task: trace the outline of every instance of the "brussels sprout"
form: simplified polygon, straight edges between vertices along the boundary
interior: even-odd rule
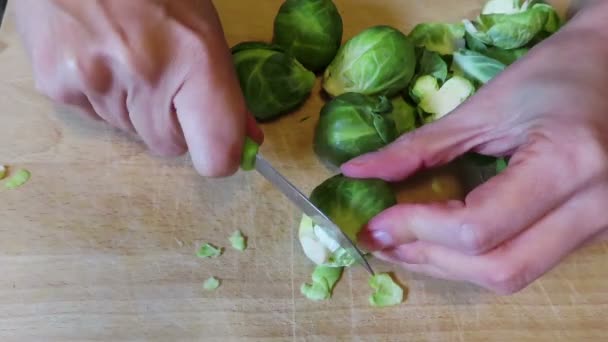
[[[426,85],[419,87],[415,87],[415,89],[424,88],[420,95],[419,109],[423,112],[423,121],[427,123],[435,121],[448,114],[456,108],[468,98],[475,93],[475,86],[467,79],[460,76],[452,76],[437,90]],[[425,77],[422,81],[428,80]]]
[[[410,33],[409,36],[412,40],[415,46],[424,48],[430,51],[436,52],[442,55],[449,55],[458,49],[463,47],[465,42],[464,37],[465,32],[463,24],[437,23],[422,23],[416,25]]]
[[[359,155],[377,150],[393,141],[409,124],[408,120],[416,119],[407,117],[412,114],[406,103],[401,103],[397,100],[392,101],[383,96],[369,96],[358,93],[345,93],[334,98],[325,104],[321,110],[319,119],[315,128],[313,148],[316,154],[323,160],[337,166]],[[395,119],[399,121],[399,130],[397,127]],[[398,107],[394,107],[393,103],[397,103]]]
[[[273,43],[279,45],[296,58],[305,67],[314,72],[320,71],[327,67],[335,56],[341,44],[343,32],[343,23],[339,12],[332,0],[286,0],[281,6],[275,19]]]
[[[415,71],[416,65],[416,59],[414,47],[408,37],[398,30],[389,26],[381,25],[368,28],[353,37],[340,47],[336,56],[325,71],[323,77],[323,88],[329,95],[334,97],[349,92],[355,92],[367,95],[381,95],[392,97],[407,87]]]
[[[259,121],[271,120],[298,107],[309,97],[315,82],[316,77],[314,73],[308,70],[293,57],[278,46],[259,42],[244,42],[232,47],[233,60],[241,87],[249,109]]]
[[[484,54],[470,50],[462,49],[454,53],[453,61],[454,65],[460,69],[467,77],[479,83],[484,84],[488,82],[506,68],[506,65],[497,60],[484,55]]]
[[[310,200],[314,204],[334,222],[339,226],[352,241],[356,242],[358,233],[367,222],[382,211],[396,204],[396,196],[388,183],[378,179],[355,179],[339,174],[329,178],[316,187],[311,193]],[[325,233],[323,228],[318,226],[307,216],[303,214],[299,228],[299,240],[306,256],[315,264],[333,267],[344,267],[353,265],[355,261],[339,244]]]
[[[481,14],[476,21],[464,20],[464,26],[466,31],[475,39],[479,40],[486,45],[495,46],[504,49],[513,49],[522,47],[529,43],[544,29],[548,16],[545,7],[533,7],[529,9],[513,13],[507,13]]]

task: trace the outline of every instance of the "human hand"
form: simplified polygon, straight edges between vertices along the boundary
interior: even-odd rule
[[[604,94],[608,86],[608,35],[597,28],[608,20],[608,6],[601,2],[583,10],[562,30],[530,51],[529,55],[511,66],[449,115],[402,137],[383,150],[356,158],[342,166],[343,174],[353,177],[375,177],[390,181],[402,180],[419,170],[445,164],[470,151],[496,156],[512,155],[508,168],[468,194],[464,202],[457,201],[429,204],[399,204],[381,213],[370,221],[360,234],[360,243],[381,259],[399,264],[406,269],[440,278],[469,282],[501,294],[512,294],[524,288],[556,265],[571,252],[586,243],[608,233],[608,109],[608,97]]]
[[[213,177],[230,175],[238,169],[246,134],[261,144],[263,135],[248,111],[233,68],[231,56],[223,34],[220,21],[210,0],[128,0],[83,1],[79,0],[21,0],[15,3],[17,25],[32,62],[37,87],[41,92],[60,103],[73,106],[95,118],[103,119],[116,128],[137,133],[152,151],[163,156],[177,156],[189,151],[195,167],[200,174]]]

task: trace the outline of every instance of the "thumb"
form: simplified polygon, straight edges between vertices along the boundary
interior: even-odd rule
[[[195,168],[200,175],[211,177],[222,177],[231,175],[237,171],[241,161],[241,156],[246,134],[259,143],[263,141],[263,134],[248,109],[232,64],[229,48],[218,33],[216,37],[208,37],[207,41],[213,48],[206,49],[205,56],[194,63],[193,67],[180,90],[174,98],[174,103],[178,118]]]
[[[388,181],[399,181],[422,169],[437,167],[449,163],[464,153],[474,150],[480,151],[484,149],[483,145],[489,142],[489,133],[497,128],[491,123],[492,111],[497,110],[489,107],[483,100],[473,97],[442,118],[403,135],[398,139],[380,150],[357,157],[343,164],[340,170],[347,176],[357,178],[378,178]]]

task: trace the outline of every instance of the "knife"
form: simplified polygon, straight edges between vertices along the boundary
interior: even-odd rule
[[[259,173],[283,193],[294,204],[315,223],[321,228],[332,238],[339,243],[356,262],[361,265],[373,276],[374,272],[362,253],[348,236],[330,219],[319,209],[300,191],[274,168],[259,152],[259,145],[254,141],[246,136],[241,164],[241,168],[246,171],[255,169]]]

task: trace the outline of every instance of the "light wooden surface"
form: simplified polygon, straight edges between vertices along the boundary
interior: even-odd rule
[[[398,270],[391,266],[374,262],[377,269],[394,270],[409,289],[407,301],[398,307],[379,310],[368,307],[367,275],[361,268],[346,271],[330,302],[310,303],[299,294],[300,283],[308,281],[312,267],[301,251],[294,232],[300,213],[258,175],[240,173],[226,180],[205,180],[195,174],[186,156],[178,160],[162,160],[149,156],[141,144],[99,124],[89,122],[55,109],[34,91],[30,70],[9,17],[0,35],[0,162],[32,170],[32,181],[17,191],[0,190],[0,341],[120,341],[124,340],[157,341],[525,341],[599,341],[608,339],[608,245],[591,246],[569,257],[564,263],[522,292],[511,297],[498,297],[472,286],[436,280]],[[311,152],[312,131],[322,102],[316,92],[302,110],[264,127],[267,139],[262,151],[283,172],[307,192],[329,175]],[[337,0],[345,25],[345,38],[370,25],[385,23],[407,31],[418,22],[432,20],[457,20],[475,15],[483,0],[438,1],[390,0]],[[250,39],[268,39],[279,0],[250,1],[226,0],[216,1],[231,44]],[[195,249],[203,240],[227,247],[227,236],[237,227],[249,236],[249,249],[241,254],[228,248],[222,258],[206,261],[195,258]],[[215,292],[202,291],[202,281],[212,274],[222,278],[222,286]],[[407,200],[429,199],[429,182],[415,188]],[[443,179],[457,196],[453,175],[444,174]]]

